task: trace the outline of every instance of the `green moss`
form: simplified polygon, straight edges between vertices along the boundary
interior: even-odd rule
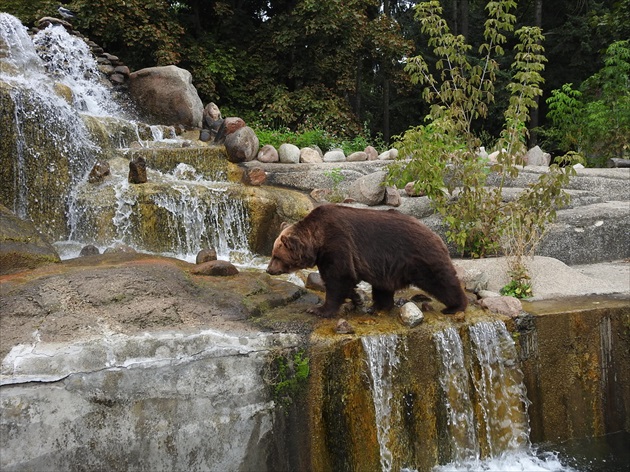
[[[272,356],[265,373],[265,380],[271,391],[274,400],[277,404],[287,406],[293,403],[296,396],[300,394],[307,382],[310,372],[309,359],[303,349],[286,353],[276,353]]]
[[[158,170],[164,173],[172,172],[180,163],[185,163],[191,166],[207,180],[214,181],[227,181],[228,163],[224,146],[212,146],[207,147],[164,148],[145,148],[129,150],[125,156],[130,160],[137,157],[143,157],[146,161],[149,168]]]

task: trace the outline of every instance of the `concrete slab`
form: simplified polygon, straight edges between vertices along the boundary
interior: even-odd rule
[[[618,293],[630,295],[630,260],[624,260],[576,266],[569,266],[556,259],[542,256],[537,256],[526,261],[531,277],[534,300],[597,294],[614,294]],[[489,276],[488,290],[498,291],[509,282],[508,269],[506,257],[472,260],[456,259],[454,263],[467,270],[481,270]]]

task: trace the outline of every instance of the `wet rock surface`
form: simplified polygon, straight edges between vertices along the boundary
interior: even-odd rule
[[[138,254],[121,253],[83,257],[0,277],[0,338],[3,427],[12,428],[6,444],[11,453],[2,456],[3,470],[70,470],[80,463],[86,470],[95,470],[136,457],[147,470],[231,470],[235,463],[243,470],[321,470],[321,459],[340,465],[350,453],[363,470],[377,470],[378,458],[370,389],[365,387],[364,353],[360,338],[374,335],[399,336],[405,346],[404,371],[415,374],[396,376],[396,404],[409,406],[410,431],[421,431],[432,439],[440,436],[434,417],[441,401],[436,388],[439,363],[435,358],[433,333],[446,327],[465,331],[478,321],[503,320],[520,331],[527,385],[536,405],[544,405],[544,419],[533,406],[535,438],[544,441],[547,422],[553,425],[553,431],[577,431],[583,436],[605,433],[600,417],[591,413],[590,402],[573,401],[565,406],[566,393],[555,395],[552,372],[587,390],[595,402],[601,402],[598,356],[618,356],[617,351],[605,351],[596,343],[586,349],[573,340],[581,360],[592,354],[594,366],[569,363],[558,373],[555,347],[567,332],[577,340],[584,329],[591,341],[602,325],[616,337],[610,346],[623,346],[628,334],[619,327],[628,320],[628,298],[591,300],[588,314],[574,313],[585,308],[584,300],[546,308],[527,303],[529,325],[473,307],[458,316],[441,315],[439,303],[425,311],[424,322],[414,328],[402,325],[395,310],[373,316],[354,309],[346,313],[347,321],[322,319],[305,312],[321,299],[317,294],[255,270],[243,270],[231,277],[210,277],[191,274],[196,265],[174,259]],[[293,393],[294,404],[287,406],[271,392],[291,380],[269,374],[269,366],[280,356],[287,365],[309,356],[308,384]],[[624,398],[627,381],[625,362],[615,367],[615,398]],[[418,452],[429,468],[436,463],[437,440]],[[531,383],[542,370],[547,389],[539,392]],[[398,458],[411,449],[404,440],[395,443]],[[418,291],[410,290],[397,294],[415,301]],[[533,352],[532,336],[540,343],[541,358]],[[328,448],[331,440],[341,445],[340,454]],[[81,451],[84,444],[96,444],[88,455]],[[17,447],[28,438],[33,447]],[[602,311],[610,305],[618,312]],[[567,357],[566,348],[557,354]],[[189,463],[191,454],[199,459]],[[570,319],[570,329],[562,325]]]
[[[53,262],[60,262],[60,258],[52,245],[37,231],[32,223],[18,218],[4,206],[0,204],[0,275],[35,267]]]
[[[244,272],[232,277],[209,277],[191,275],[191,270],[198,266],[174,259],[137,254],[117,254],[83,257],[2,278],[0,288],[0,300],[3,308],[0,326],[0,356],[4,358],[14,345],[42,342],[58,343],[119,334],[136,334],[148,331],[179,330],[186,332],[210,328],[241,331],[257,330],[253,324],[243,322],[263,313],[271,307],[283,306],[304,296],[304,290],[292,284],[272,278],[265,274]]]

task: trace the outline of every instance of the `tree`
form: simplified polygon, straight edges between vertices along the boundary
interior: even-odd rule
[[[503,202],[502,190],[506,180],[518,176],[518,165],[523,154],[527,133],[526,125],[532,109],[536,107],[535,98],[541,95],[542,73],[545,61],[541,30],[535,27],[521,27],[515,33],[514,57],[507,89],[510,95],[504,114],[505,121],[498,144],[500,151],[497,164],[490,167],[476,154],[480,141],[474,130],[473,123],[487,116],[489,104],[494,101],[495,81],[500,66],[495,58],[504,54],[503,46],[508,40],[507,34],[513,31],[516,17],[512,14],[517,2],[510,0],[489,1],[487,5],[488,17],[485,23],[484,42],[479,49],[481,57],[475,60],[471,59],[471,47],[462,36],[451,33],[442,15],[443,10],[437,0],[419,3],[416,8],[417,19],[429,37],[429,43],[437,60],[433,70],[422,55],[410,59],[407,68],[413,82],[424,85],[423,96],[433,105],[424,125],[408,129],[397,144],[401,156],[412,159],[402,161],[391,170],[390,182],[403,185],[414,180],[416,190],[423,192],[430,198],[448,226],[446,237],[463,253],[478,257],[494,253],[502,246],[503,252],[511,256],[513,277],[518,284],[526,284],[527,274],[521,258],[524,254],[531,252],[544,233],[544,226],[555,218],[555,209],[568,203],[568,196],[562,189],[572,173],[572,167],[561,168],[555,165],[535,183],[510,202]],[[495,187],[486,186],[488,171],[494,171],[499,179]]]
[[[119,57],[133,69],[172,63],[191,71],[194,83],[204,102],[214,101],[227,113],[242,116],[250,121],[262,118],[275,126],[322,126],[341,134],[351,134],[368,129],[374,134],[400,134],[410,125],[420,123],[429,110],[429,104],[414,91],[403,70],[406,58],[421,53],[432,66],[437,59],[427,44],[428,38],[413,18],[413,2],[398,0],[330,0],[158,0],[147,2],[136,0],[73,0],[61,2],[79,14],[73,23],[80,31]],[[610,2],[558,0],[554,2],[523,0],[514,11],[515,27],[534,24],[537,5],[542,8],[542,24],[549,63],[545,75],[544,98],[567,82],[580,83],[601,68],[601,51],[615,40],[630,37],[630,0]],[[442,0],[452,33],[463,35],[472,52],[484,42],[485,0]],[[473,121],[472,126],[477,134],[483,132],[486,147],[498,137],[502,127],[502,111],[507,105],[509,94],[504,91],[509,79],[508,68],[513,59],[509,48],[505,56],[494,56],[498,66],[495,79],[494,101],[489,103],[487,119]],[[56,15],[58,0],[0,0],[0,10],[16,15],[29,27],[41,16]],[[546,103],[543,99],[541,113],[543,127]],[[473,64],[476,58],[466,53]]]
[[[549,109],[548,118],[552,126],[542,131],[548,141],[566,151],[571,150],[583,153],[591,165],[603,165],[608,158],[626,158],[630,147],[630,41],[614,41],[606,50],[604,57],[604,66],[597,72],[583,82],[579,90],[572,89],[572,84],[564,84],[561,89],[554,90],[547,101]]]
[[[343,134],[356,134],[362,130],[360,115],[369,103],[363,100],[367,89],[375,95],[377,76],[394,67],[410,49],[410,45],[401,38],[396,22],[379,11],[377,3],[371,0],[336,1],[324,2],[313,0],[303,0],[296,3],[295,7],[282,12],[277,12],[261,28],[254,54],[259,57],[278,57],[281,50],[283,59],[276,62],[255,92],[259,98],[266,119],[271,122],[284,123],[295,129],[301,126],[322,125],[333,132]],[[366,81],[371,85],[364,87]]]

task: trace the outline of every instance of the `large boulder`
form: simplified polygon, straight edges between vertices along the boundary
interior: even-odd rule
[[[37,231],[31,222],[20,219],[4,206],[0,204],[0,275],[34,268],[40,265],[55,262],[60,262],[59,256],[52,245]]]
[[[129,92],[139,109],[149,117],[160,124],[169,125],[183,125],[188,128],[201,128],[203,115],[203,104],[192,82],[192,76],[189,71],[172,65],[146,68],[129,74]]]
[[[282,163],[295,164],[299,163],[300,159],[300,150],[296,145],[289,143],[285,143],[280,146],[278,150],[279,160]]]
[[[348,191],[348,197],[356,202],[372,206],[377,205],[382,203],[385,195],[385,187],[384,182],[386,175],[386,171],[379,171],[359,178],[350,184]]]
[[[551,159],[550,153],[544,153],[539,146],[534,146],[533,148],[529,149],[524,158],[525,165],[534,166],[549,166]]]
[[[245,126],[228,135],[225,139],[225,146],[229,162],[237,163],[251,161],[256,157],[259,150],[259,140],[254,131],[249,127]]]

